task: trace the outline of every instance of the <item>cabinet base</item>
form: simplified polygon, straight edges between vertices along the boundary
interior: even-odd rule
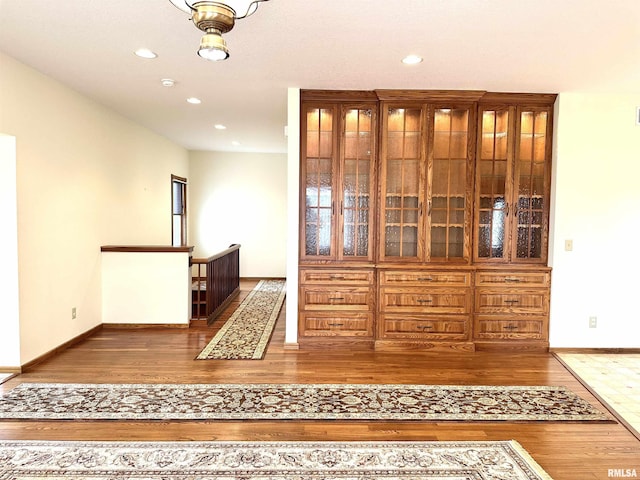
[[[475,352],[474,342],[427,342],[394,340],[390,341],[380,340],[375,340],[375,350],[389,352],[422,352]]]
[[[373,350],[374,346],[374,341],[370,338],[364,339],[360,339],[353,337],[313,337],[309,338],[299,337],[298,342],[299,349],[304,350],[325,350],[329,352],[333,350],[337,351],[344,350]]]
[[[487,341],[474,341],[476,350],[481,351],[504,352],[549,352],[549,342],[505,341],[501,342],[497,341],[493,342]]]

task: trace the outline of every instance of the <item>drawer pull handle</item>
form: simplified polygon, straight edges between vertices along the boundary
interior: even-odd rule
[[[433,326],[431,325],[418,325],[417,327],[418,329],[427,330],[433,329]]]
[[[515,299],[513,300],[505,300],[504,303],[506,303],[510,305],[516,304],[519,303],[519,300],[515,300]]]
[[[505,282],[517,283],[521,281],[519,278],[515,277],[505,277],[504,279],[504,283]]]
[[[342,323],[329,323],[328,325],[331,327],[341,327],[345,325]]]
[[[514,325],[509,325],[502,327],[506,330],[517,330],[518,328],[518,326]]]
[[[430,281],[428,282],[434,281],[434,278],[430,276],[426,277],[420,277],[419,276],[418,281]]]
[[[329,300],[332,301],[343,301],[346,299],[343,297],[330,297]]]
[[[417,299],[417,302],[420,303],[431,303],[434,301],[431,299]]]
[[[342,275],[330,275],[330,279],[333,280],[343,280],[346,278]]]

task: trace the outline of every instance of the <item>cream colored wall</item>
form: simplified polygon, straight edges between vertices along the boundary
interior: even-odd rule
[[[552,278],[550,342],[552,347],[628,348],[640,346],[640,337],[635,333],[640,323],[640,310],[638,306],[638,273],[640,269],[640,252],[638,248],[640,237],[640,127],[635,124],[636,107],[640,105],[640,93],[623,95],[564,93],[559,96],[556,117],[556,139],[554,165],[554,211],[552,215],[552,233],[551,254],[553,270]],[[590,316],[597,316],[597,328],[590,329],[587,322]],[[573,239],[573,251],[564,251],[566,239]]]
[[[207,257],[227,248],[232,244],[241,244],[240,255],[240,277],[284,277],[286,273],[287,219],[287,159],[285,154],[268,154],[190,151],[188,200],[189,244],[194,244],[194,257]]]
[[[170,174],[188,177],[188,151],[120,116],[46,76],[0,53],[0,132],[15,136],[17,140],[17,183],[21,349],[21,362],[26,363],[101,323],[100,246],[107,244],[171,244],[170,203]],[[77,319],[71,319],[71,307],[77,307]]]
[[[181,324],[188,327],[191,316],[191,274],[189,266],[189,252],[103,252],[101,260],[102,280],[102,323],[107,324],[149,324],[164,325]]]
[[[0,237],[0,372],[6,369],[13,370],[20,365],[20,341],[18,287],[18,258],[16,172],[16,144],[15,137],[0,134],[0,203],[2,207]]]

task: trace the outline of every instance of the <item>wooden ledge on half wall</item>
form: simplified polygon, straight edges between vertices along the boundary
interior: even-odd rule
[[[194,248],[193,246],[181,246],[147,245],[128,246],[109,245],[105,246],[101,246],[101,252],[129,252],[133,253],[148,252],[156,253],[161,252],[181,252],[179,253],[187,252],[191,254]]]

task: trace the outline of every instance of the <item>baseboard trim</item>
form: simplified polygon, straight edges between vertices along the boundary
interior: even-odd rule
[[[84,340],[102,329],[104,325],[100,324],[60,345],[49,351],[22,365],[20,374],[26,372],[41,363],[49,359],[76,344]]]
[[[284,343],[283,348],[285,350],[299,350],[300,348],[300,347],[299,343],[295,342],[290,342],[292,343]]]
[[[21,367],[16,367],[0,366],[0,374],[20,374],[21,372]]]
[[[587,354],[635,354],[640,353],[640,348],[550,348],[549,351],[551,353],[564,353]]]
[[[179,329],[184,328],[189,328],[190,324],[189,323],[181,324],[154,324],[124,323],[111,323],[107,324],[102,324],[103,329],[136,329],[159,328],[175,328]]]

